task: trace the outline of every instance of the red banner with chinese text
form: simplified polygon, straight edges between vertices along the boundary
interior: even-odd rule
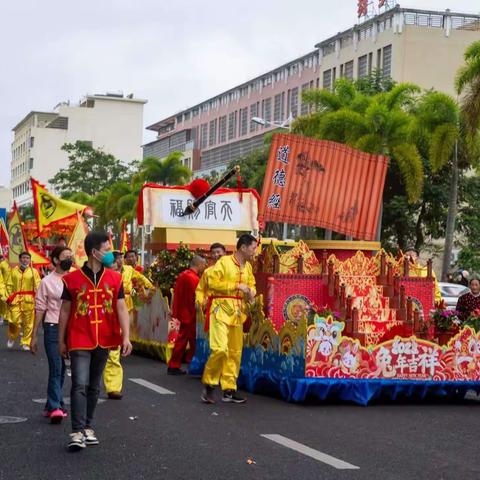
[[[388,162],[385,156],[368,154],[338,143],[293,135],[278,134],[273,136],[263,187],[259,213],[259,222],[270,221],[321,227],[363,240],[375,240]]]

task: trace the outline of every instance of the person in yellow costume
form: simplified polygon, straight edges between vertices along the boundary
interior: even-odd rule
[[[210,247],[210,257],[213,261],[213,265],[204,270],[196,290],[196,302],[204,311],[208,302],[208,278],[213,268],[218,260],[226,254],[225,246],[220,243],[213,243]]]
[[[6,302],[7,297],[6,292],[6,286],[7,282],[10,272],[10,267],[8,262],[5,258],[1,249],[0,250],[0,326],[5,322],[3,321],[8,321],[9,314],[9,310],[8,306]]]
[[[35,311],[35,294],[39,286],[41,279],[38,271],[31,266],[31,255],[27,252],[22,252],[19,256],[19,265],[13,268],[10,273],[7,282],[7,302],[10,308],[10,312],[7,347],[12,348],[23,327],[23,335],[20,343],[23,350],[30,351],[30,343],[33,330]]]
[[[405,256],[410,259],[409,271],[409,275],[413,277],[425,278],[428,274],[428,267],[424,266],[419,263],[419,252],[414,246],[408,246],[405,252]],[[441,302],[442,298],[441,293],[435,273],[432,269],[432,274],[434,282],[434,297],[435,303]]]
[[[225,256],[219,259],[208,275],[208,290],[209,296],[206,321],[209,327],[209,339],[211,352],[203,373],[202,382],[204,386],[201,397],[203,402],[211,404],[215,403],[214,394],[215,387],[220,385],[223,391],[222,402],[243,403],[247,400],[236,393],[243,345],[243,324],[247,317],[247,304],[253,301],[256,294],[255,281],[251,264],[257,245],[257,239],[249,234],[243,234],[238,239],[236,251],[233,255]]]
[[[134,299],[138,289],[149,290],[153,290],[154,286],[147,278],[136,270],[132,266],[124,264],[124,258],[121,252],[116,251],[114,254],[115,262],[113,268],[121,274],[125,297],[125,301],[130,317],[130,323],[132,323],[132,319],[134,307]],[[123,369],[120,360],[120,348],[110,350],[103,375],[104,385],[109,399],[122,399],[123,377]]]

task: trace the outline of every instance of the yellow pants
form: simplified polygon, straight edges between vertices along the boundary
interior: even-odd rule
[[[0,317],[8,321],[9,315],[9,309],[7,303],[3,301],[0,301]]]
[[[242,325],[236,326],[231,326],[224,323],[216,321],[215,318],[210,318],[209,339],[211,352],[203,373],[202,382],[207,385],[216,386],[220,384],[222,390],[237,390],[237,379],[239,374],[243,343],[243,329]]]
[[[109,353],[105,369],[103,374],[103,378],[105,387],[107,393],[116,392],[120,393],[122,391],[123,383],[123,369],[120,362],[121,355],[120,354],[120,346],[116,349],[111,349]]]
[[[8,338],[14,342],[18,337],[23,326],[23,335],[20,344],[29,346],[31,340],[34,322],[35,313],[34,309],[28,310],[22,310],[20,306],[11,306],[8,327]]]

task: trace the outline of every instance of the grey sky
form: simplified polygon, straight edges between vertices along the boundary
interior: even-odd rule
[[[315,43],[356,23],[356,0],[258,0],[254,2],[234,2],[230,0],[85,0],[79,2],[60,0],[23,0],[18,2],[3,2],[0,23],[1,60],[3,65],[0,118],[0,184],[8,184],[10,177],[10,146],[13,136],[11,128],[31,110],[51,110],[59,101],[70,100],[75,103],[84,93],[101,93],[120,90],[148,100],[145,107],[144,124],[149,124],[314,49]],[[480,11],[478,0],[412,0],[400,4],[404,7],[427,8],[438,10],[449,9],[474,13]],[[145,140],[152,140],[153,133],[145,133]]]

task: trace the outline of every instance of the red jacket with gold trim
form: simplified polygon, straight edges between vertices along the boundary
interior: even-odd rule
[[[72,298],[71,312],[67,328],[67,344],[68,350],[90,350],[97,347],[106,348],[115,348],[122,344],[121,330],[117,315],[117,299],[122,283],[121,275],[109,269],[104,269],[97,286],[79,269],[64,276],[63,280]]]

